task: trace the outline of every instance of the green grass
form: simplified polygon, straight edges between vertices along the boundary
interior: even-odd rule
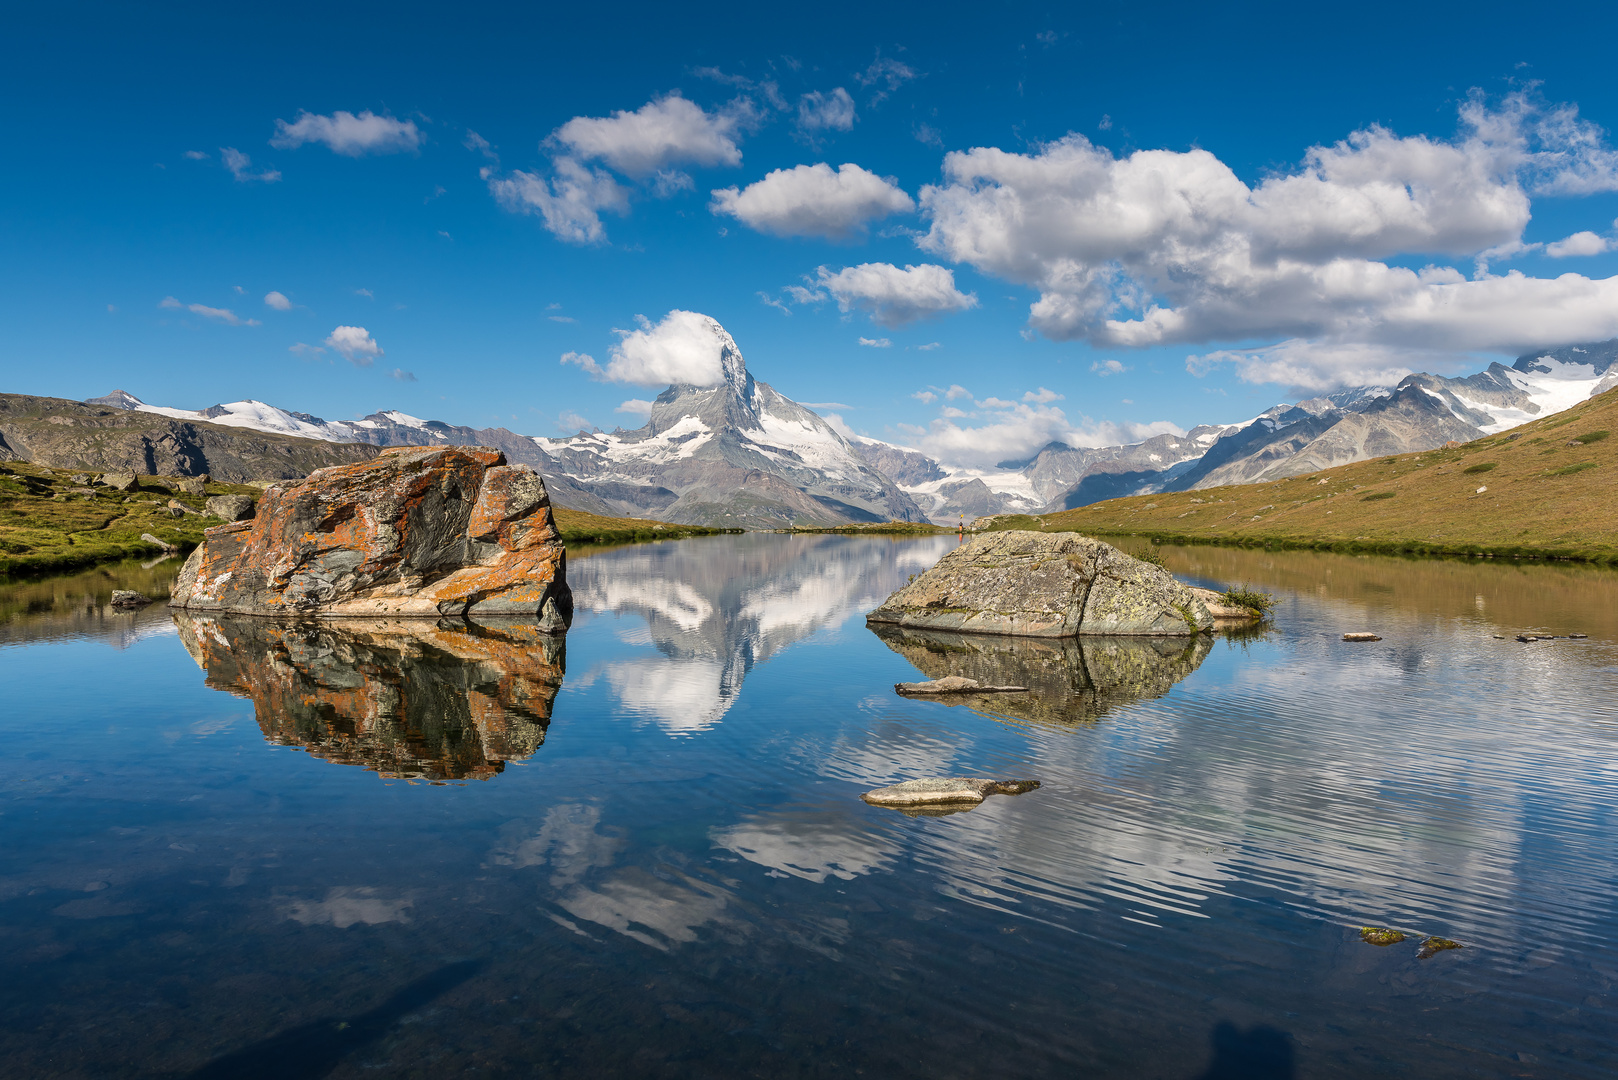
[[[1575,437],[1575,441],[1588,445],[1607,439],[1610,435],[1610,432],[1606,430],[1600,430],[1581,435]]]
[[[1249,609],[1263,616],[1269,614],[1275,606],[1275,599],[1270,593],[1248,589],[1245,585],[1239,588],[1232,588],[1221,594],[1221,598],[1228,604]]]
[[[1467,467],[1462,470],[1463,474],[1473,474],[1484,473],[1492,471],[1498,467],[1498,463],[1494,462],[1484,462]]]
[[[172,518],[166,506],[171,500],[200,512],[206,497],[181,493],[174,478],[140,477],[140,489],[126,494],[102,487],[85,496],[80,490],[86,486],[73,480],[74,475],[96,475],[93,470],[54,469],[17,462],[0,465],[0,576],[52,573],[128,558],[151,556],[161,549],[139,537],[147,532],[185,551],[201,541],[204,528],[221,523],[194,513]],[[207,495],[234,493],[258,494],[257,490],[239,485],[208,483]]]
[[[1383,491],[1374,493],[1364,496],[1360,501],[1367,502],[1394,498],[1397,493],[1392,491]]]
[[[1582,462],[1558,469],[1550,470],[1546,475],[1553,476],[1565,476],[1572,475],[1598,467],[1596,462]]]
[[[671,524],[647,519],[609,517],[553,505],[554,519],[565,545],[614,545],[740,532],[744,530]]]

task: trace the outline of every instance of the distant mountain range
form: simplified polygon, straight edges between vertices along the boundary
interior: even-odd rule
[[[248,400],[194,412],[150,405],[121,390],[84,404],[157,414],[173,419],[339,443],[388,445],[474,443],[500,447],[512,461],[530,464],[544,475],[558,504],[598,513],[654,518],[675,523],[764,528],[893,520],[948,522],[1009,512],[1036,513],[1067,509],[1121,496],[1273,480],[1366,459],[1467,441],[1564,409],[1618,384],[1618,339],[1527,354],[1508,367],[1498,363],[1465,379],[1414,373],[1394,387],[1358,387],[1270,409],[1242,424],[1196,426],[1184,436],[1162,435],[1134,444],[1087,449],[1053,441],[1027,460],[1002,462],[993,470],[955,470],[911,448],[862,437],[846,438],[818,415],[753,378],[731,336],[714,321],[724,379],[717,387],[672,385],[656,398],[646,426],[630,431],[594,432],[556,439],[521,435],[503,428],[470,429],[385,410],[355,421],[333,421]]]

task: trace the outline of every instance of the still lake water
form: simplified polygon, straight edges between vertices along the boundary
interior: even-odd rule
[[[1259,586],[1280,600],[1271,632],[1212,640],[1067,644],[873,634],[861,616],[957,540],[745,535],[622,548],[570,559],[578,616],[564,644],[515,627],[369,623],[312,628],[106,609],[114,583],[164,593],[174,563],[0,587],[0,1072],[9,1077],[877,1076],[1358,1077],[1612,1076],[1618,1037],[1618,575],[1587,568],[1163,548],[1170,569],[1200,584]],[[910,777],[959,774],[1043,779],[1042,789],[945,817],[911,817],[861,803],[859,792]],[[954,705],[897,698],[892,683],[953,672],[1024,682],[1037,693]],[[1361,924],[1402,928],[1410,938],[1382,949],[1360,940]],[[1417,959],[1422,934],[1452,938],[1466,947]],[[1511,641],[1522,630],[1589,633],[1589,640]],[[1385,640],[1348,646],[1340,634],[1363,628]]]

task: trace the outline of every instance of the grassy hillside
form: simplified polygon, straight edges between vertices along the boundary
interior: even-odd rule
[[[1035,518],[1025,516],[997,518],[990,528],[1047,528],[1106,535],[1150,536],[1168,542],[1249,544],[1346,550],[1546,557],[1618,563],[1618,436],[1618,393],[1615,389],[1548,418],[1453,448],[1380,458],[1276,482],[1118,499]]]
[[[118,559],[158,554],[161,549],[139,538],[145,532],[185,549],[201,541],[204,527],[220,524],[219,519],[194,514],[172,517],[167,506],[172,499],[200,512],[205,498],[186,494],[157,477],[139,477],[140,490],[126,493],[102,487],[84,495],[85,484],[73,480],[74,472],[15,462],[0,465],[0,574],[58,571]],[[256,488],[209,482],[206,494],[260,494]]]
[[[672,524],[646,519],[609,517],[553,505],[554,518],[566,544],[616,544],[738,532],[743,530]]]

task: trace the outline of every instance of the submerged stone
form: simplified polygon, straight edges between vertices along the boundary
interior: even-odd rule
[[[1360,928],[1360,937],[1366,942],[1375,946],[1384,947],[1404,941],[1407,937],[1403,932],[1385,928],[1368,926]]]
[[[135,607],[147,605],[153,602],[152,599],[138,592],[129,590],[113,590],[110,602],[113,607]]]
[[[991,794],[1017,795],[1040,787],[1040,780],[997,780],[985,778],[953,777],[949,778],[927,778],[908,781],[862,794],[861,799],[869,804],[899,808],[945,807],[957,804],[975,805]]]
[[[1381,637],[1373,633],[1367,632],[1350,632],[1343,635],[1342,640],[1346,642],[1371,642],[1382,641]]]
[[[924,629],[1037,637],[1068,637],[1078,635],[1190,636],[1213,628],[1213,617],[1190,589],[1160,567],[1136,559],[1099,540],[1078,534],[1013,530],[980,535],[945,554],[937,564],[894,593],[867,617],[869,622]]]
[[[1452,940],[1433,936],[1425,939],[1418,954],[1418,959],[1427,959],[1441,951],[1464,948],[1464,946]]]
[[[894,688],[897,693],[907,696],[923,696],[968,693],[1020,693],[1028,691],[1028,687],[1012,685],[986,685],[975,679],[959,676],[947,676],[943,678],[922,682],[897,683]]]

